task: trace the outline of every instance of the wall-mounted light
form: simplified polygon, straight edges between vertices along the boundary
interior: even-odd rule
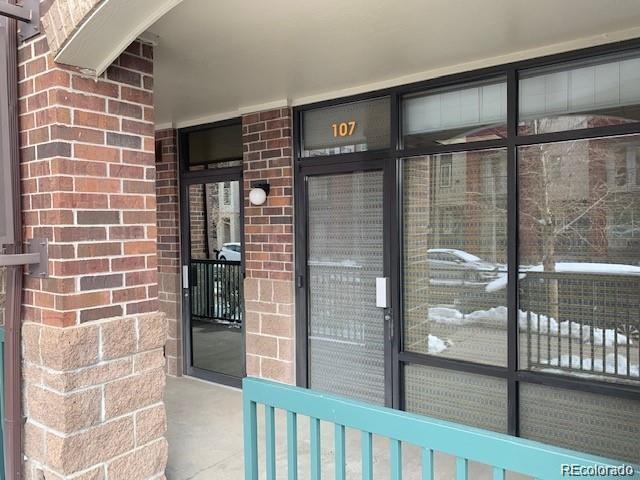
[[[249,195],[249,199],[251,204],[256,206],[260,206],[264,204],[270,191],[270,186],[268,182],[264,181],[255,181],[251,183],[251,189]]]

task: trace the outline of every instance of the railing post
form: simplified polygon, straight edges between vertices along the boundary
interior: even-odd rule
[[[257,433],[257,406],[255,402],[250,399],[245,390],[243,401],[244,446],[245,480],[258,480],[258,456]]]
[[[297,431],[297,417],[295,412],[287,412],[287,425],[288,467],[288,480],[298,480],[297,444],[298,442]]]

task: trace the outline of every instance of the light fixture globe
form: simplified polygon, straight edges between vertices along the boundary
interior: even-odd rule
[[[249,200],[252,205],[259,206],[263,205],[266,201],[267,193],[263,188],[257,187],[251,189],[249,195]]]

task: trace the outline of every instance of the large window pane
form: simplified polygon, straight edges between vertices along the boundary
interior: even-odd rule
[[[522,72],[520,77],[519,92],[520,101],[519,106],[519,133],[525,135],[621,124],[640,121],[640,54],[635,52],[595,58],[549,67]]]
[[[242,243],[240,205],[240,181],[229,181],[190,185],[188,192],[190,250],[191,254],[190,271],[190,295],[191,357],[193,367],[241,378],[244,374],[242,279],[241,263],[243,252]]]
[[[405,365],[404,370],[405,402],[405,409],[410,412],[500,432],[507,432],[507,386],[505,380],[496,378],[449,370],[418,365]]]
[[[531,384],[520,384],[520,433],[522,437],[607,457],[636,463],[640,463],[640,401],[601,395],[590,393]]]
[[[403,136],[405,148],[433,145],[441,145],[506,138],[506,121],[507,89],[505,80],[501,79],[487,82],[468,84],[451,88],[410,95],[403,98]]]
[[[303,113],[303,147],[302,156],[308,157],[358,152],[388,148],[390,143],[390,101],[388,97],[377,99],[355,102],[310,110]]]
[[[487,286],[506,277],[506,150],[499,149],[417,157],[405,160],[403,172],[403,221],[404,241],[403,252],[404,348],[410,351],[505,366],[507,357],[506,332],[507,311],[505,289],[492,290]]]
[[[520,318],[521,368],[567,373],[594,378],[637,383],[640,379],[639,367],[640,279],[640,184],[638,180],[638,159],[640,155],[640,135],[594,139],[528,146],[519,150],[520,210]]]

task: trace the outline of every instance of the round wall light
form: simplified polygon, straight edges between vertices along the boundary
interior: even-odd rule
[[[249,195],[249,199],[251,204],[256,206],[260,206],[265,203],[270,189],[270,185],[266,182],[258,181],[251,183],[251,189]]]

